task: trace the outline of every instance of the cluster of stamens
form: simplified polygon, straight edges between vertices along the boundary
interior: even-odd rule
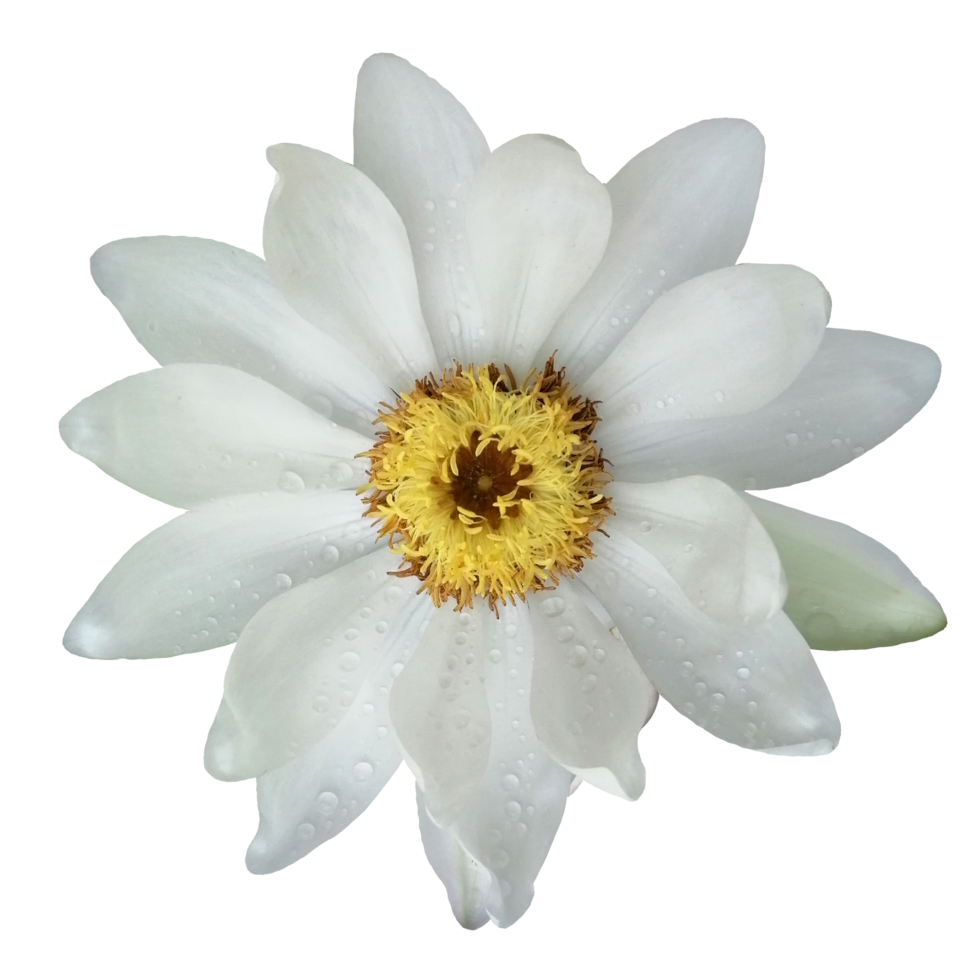
[[[380,537],[387,537],[392,551],[402,556],[403,565],[394,575],[419,578],[437,606],[452,599],[457,609],[472,605],[475,597],[486,598],[491,608],[556,583],[560,575],[576,573],[592,554],[590,536],[612,511],[603,489],[609,480],[601,453],[591,438],[598,419],[593,402],[574,394],[551,358],[542,371],[532,371],[519,385],[509,368],[463,366],[422,379],[393,406],[384,405],[377,421],[385,427],[371,451],[369,482],[364,489],[368,515],[378,518]]]

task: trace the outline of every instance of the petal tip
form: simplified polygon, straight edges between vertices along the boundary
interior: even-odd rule
[[[74,655],[89,659],[117,659],[117,653],[113,650],[111,631],[103,625],[95,621],[84,607],[71,622],[63,637],[63,645],[66,650]]]
[[[783,756],[799,757],[827,755],[835,749],[839,741],[839,734],[834,738],[821,738],[806,742],[789,745],[769,747],[759,750],[767,754]]]

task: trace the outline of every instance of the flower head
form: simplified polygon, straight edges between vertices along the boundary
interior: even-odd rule
[[[371,802],[403,760],[416,777],[422,845],[463,925],[510,924],[525,912],[575,779],[635,800],[646,780],[635,742],[660,697],[711,734],[750,749],[789,755],[821,755],[837,746],[841,724],[809,648],[865,647],[922,638],[946,625],[940,605],[893,553],[853,529],[744,493],[811,479],[842,465],[886,438],[921,409],[938,382],[939,362],[929,349],[870,333],[828,329],[830,297],[815,276],[789,265],[735,265],[751,223],[762,173],[763,139],[741,120],[707,120],[665,137],[602,185],[567,144],[550,136],[520,136],[491,152],[467,111],[433,80],[395,56],[372,56],[357,81],[354,167],[306,147],[282,144],[268,151],[277,174],[264,226],[265,260],[217,242],[177,238],[134,239],[107,244],[92,257],[93,277],[162,368],[119,382],[81,402],[61,421],[64,440],[115,478],[188,511],[137,543],[107,575],[66,631],[65,647],[87,658],[166,657],[236,643],[205,752],[206,768],[219,779],[256,778],[261,823],[245,859],[257,874],[282,869],[345,829]]]

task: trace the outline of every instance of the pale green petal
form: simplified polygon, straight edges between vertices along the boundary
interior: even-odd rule
[[[942,630],[948,621],[939,603],[895,554],[871,538],[845,525],[745,494],[778,550],[790,587],[784,610],[812,648],[828,650],[873,648],[917,640]]]

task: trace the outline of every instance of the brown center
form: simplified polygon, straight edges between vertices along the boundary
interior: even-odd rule
[[[518,464],[513,452],[508,449],[501,450],[496,441],[491,441],[478,456],[476,451],[481,439],[480,433],[473,431],[469,445],[456,452],[457,474],[451,474],[449,492],[457,507],[476,514],[485,519],[494,530],[498,529],[503,516],[513,516],[506,513],[508,509],[517,507],[517,501],[531,498],[530,487],[517,485],[519,481],[527,479],[533,473],[530,464]],[[498,498],[511,494],[515,495],[503,506],[497,506]]]

